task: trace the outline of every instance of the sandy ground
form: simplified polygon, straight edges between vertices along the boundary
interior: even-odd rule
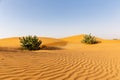
[[[120,40],[106,40],[98,39],[102,42],[101,43],[93,45],[88,45],[80,43],[81,42],[77,39],[81,39],[81,36],[74,36],[72,37],[59,39],[47,38],[42,38],[46,45],[51,45],[55,47],[56,46],[61,48],[63,49],[57,50],[47,50],[33,51],[35,52],[17,50],[18,46],[19,48],[19,43],[18,38],[12,38],[4,39],[0,40],[0,80],[120,80]],[[8,42],[11,41],[10,43]],[[49,43],[46,42],[48,41]]]

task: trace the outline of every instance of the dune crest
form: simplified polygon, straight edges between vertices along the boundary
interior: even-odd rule
[[[11,37],[13,38],[8,38],[0,39],[0,47],[20,47],[20,44],[19,37]],[[42,45],[56,46],[64,45],[66,42],[62,40],[54,38],[43,37],[39,37],[40,40],[42,40]]]
[[[82,39],[84,38],[85,34],[80,34],[82,35],[76,35],[68,37],[62,38],[60,39],[71,43],[81,43]],[[97,39],[95,40],[102,41],[103,39],[95,37]]]

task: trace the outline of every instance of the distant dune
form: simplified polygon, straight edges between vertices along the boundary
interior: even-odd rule
[[[17,37],[12,37],[14,38],[10,38],[0,39],[0,47],[19,47],[20,45],[19,38]]]
[[[8,49],[11,48],[16,48],[20,47],[19,38],[17,37],[10,38],[0,39],[0,80],[120,80],[120,40],[107,40],[98,38],[96,39],[102,42],[97,44],[91,45],[81,43],[81,39],[82,40],[84,35],[76,35],[74,36],[59,39],[53,38],[43,37],[39,37],[39,39],[43,41],[43,45],[52,46],[52,47],[53,50],[49,50],[29,51],[25,51],[13,49]],[[56,48],[54,47],[62,48],[61,50],[57,49],[54,50],[53,48]]]
[[[0,39],[0,47],[20,47],[20,44],[19,37],[14,37],[10,38]],[[65,44],[65,41],[59,39],[53,38],[43,37],[39,37],[40,40],[42,40],[42,44],[44,45],[55,46],[59,46]]]
[[[62,38],[61,39],[68,42],[79,43],[80,43],[83,38],[84,35],[76,35],[74,36],[73,36]]]
[[[43,45],[52,46],[64,46],[68,43],[65,41],[60,39],[52,38],[45,37],[41,37],[38,39],[42,40],[43,44]]]
[[[64,38],[60,38],[63,40],[71,43],[81,43],[81,40],[84,38],[85,34],[81,34],[83,35],[77,35]],[[104,39],[98,38],[97,37],[95,38],[99,41],[103,40]]]

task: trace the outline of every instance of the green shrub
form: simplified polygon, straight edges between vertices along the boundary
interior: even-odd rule
[[[83,41],[82,39],[82,43],[91,44],[95,44],[99,42],[95,40],[97,39],[96,38],[90,34],[89,35],[85,35]]]
[[[23,49],[30,50],[39,50],[40,48],[40,46],[42,42],[43,41],[39,40],[37,36],[27,36],[25,37],[19,38],[20,40],[21,45]]]

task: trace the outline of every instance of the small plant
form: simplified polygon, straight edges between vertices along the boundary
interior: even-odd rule
[[[89,35],[85,35],[83,41],[82,39],[82,43],[91,44],[95,44],[99,42],[95,40],[97,39],[96,38],[90,34]]]
[[[43,41],[39,40],[37,36],[27,36],[25,37],[19,38],[22,48],[28,50],[39,50],[40,48],[40,46],[42,42]]]

